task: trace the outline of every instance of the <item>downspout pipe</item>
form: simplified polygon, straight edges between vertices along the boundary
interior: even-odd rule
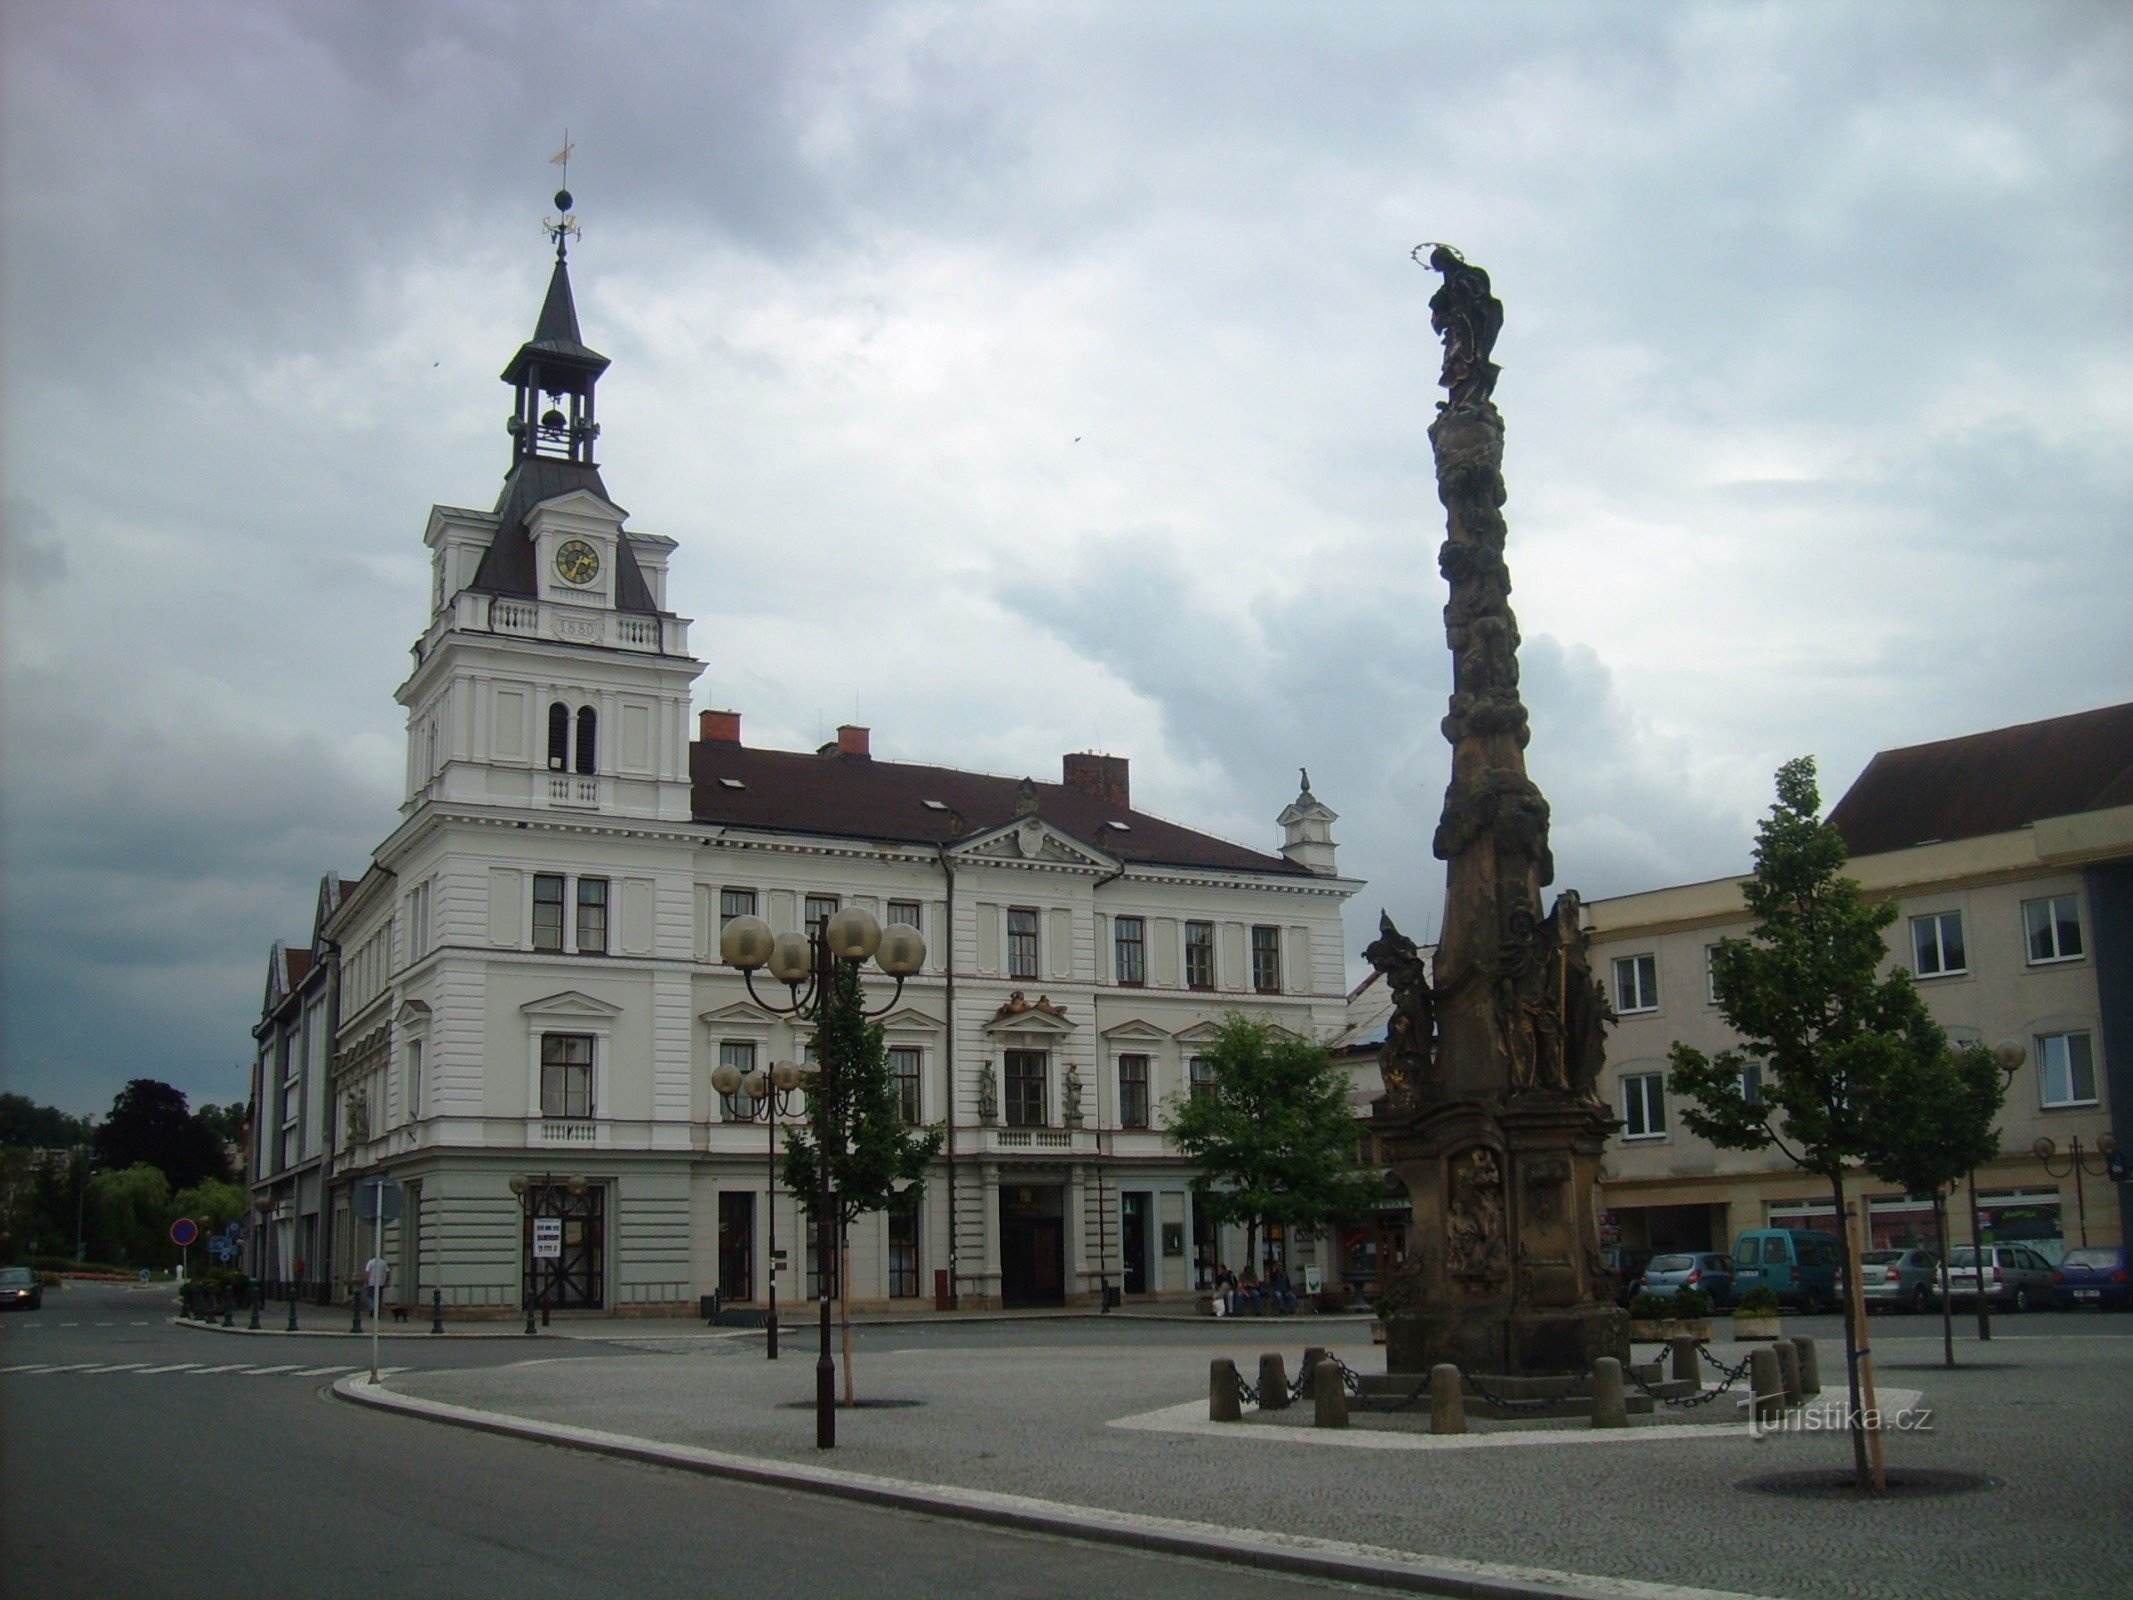
[[[956,1043],[958,1020],[956,1005],[955,894],[955,869],[945,841],[936,847],[946,889],[946,926],[944,932],[945,970],[944,1000],[945,1018],[944,1072],[946,1081],[944,1142],[947,1195],[949,1283],[949,1310],[959,1307],[959,1235],[957,1218],[956,1125]]]

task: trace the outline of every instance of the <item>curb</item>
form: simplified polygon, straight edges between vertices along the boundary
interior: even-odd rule
[[[541,1421],[395,1393],[361,1375],[351,1375],[331,1385],[336,1399],[439,1423],[771,1488],[809,1493],[942,1518],[1387,1590],[1465,1600],[1760,1600],[1741,1593],[1420,1556],[1389,1548],[1146,1515],[772,1460]]]

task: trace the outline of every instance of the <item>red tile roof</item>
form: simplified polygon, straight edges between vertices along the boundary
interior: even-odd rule
[[[1920,844],[2014,831],[2041,819],[2133,804],[2133,704],[2127,704],[1878,753],[1828,815],[1853,855],[1866,855]]]
[[[692,815],[701,823],[910,844],[944,844],[1013,821],[1023,780],[856,756],[752,749],[733,742],[700,740],[691,745]],[[1058,783],[1034,783],[1039,817],[1064,833],[1125,862],[1308,877],[1310,872],[1279,855],[1259,852],[1081,792]]]

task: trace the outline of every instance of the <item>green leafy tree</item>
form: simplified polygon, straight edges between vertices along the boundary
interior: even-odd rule
[[[1313,1230],[1361,1216],[1378,1194],[1381,1178],[1355,1161],[1357,1134],[1347,1075],[1324,1047],[1235,1012],[1224,1015],[1205,1055],[1208,1079],[1167,1103],[1170,1139],[1201,1168],[1193,1183],[1215,1221],[1243,1224],[1247,1230],[1247,1269],[1256,1270],[1260,1235],[1270,1225]]]
[[[2000,1139],[1995,1121],[2004,1103],[2007,1081],[1982,1044],[1955,1050],[1929,1018],[1914,1030],[1914,1047],[1887,1084],[1886,1113],[1872,1131],[1865,1163],[1872,1172],[1912,1195],[1931,1195],[1937,1252],[1943,1264],[1947,1259],[1946,1201],[1949,1190],[1967,1174],[1998,1155]],[[1951,1298],[1942,1295],[1944,1363],[1955,1366]]]
[[[230,1176],[222,1142],[212,1130],[190,1112],[185,1094],[169,1085],[152,1079],[131,1080],[114,1100],[110,1113],[95,1135],[100,1163],[118,1170],[138,1164],[154,1165],[177,1188],[188,1188],[206,1178],[225,1179]]]
[[[1743,899],[1758,924],[1746,939],[1721,939],[1712,962],[1719,1011],[1743,1041],[1740,1047],[1710,1055],[1677,1043],[1670,1054],[1669,1088],[1685,1100],[1683,1122],[1722,1149],[1775,1149],[1828,1184],[1838,1217],[1847,1284],[1858,1283],[1852,1230],[1846,1225],[1848,1172],[1875,1149],[1881,1122],[1892,1113],[1897,1083],[1934,1044],[1946,1042],[1925,1012],[1906,970],[1877,975],[1888,952],[1883,931],[1897,916],[1893,904],[1868,902],[1857,882],[1841,874],[1847,851],[1837,831],[1822,820],[1813,760],[1801,757],[1778,769],[1776,803],[1758,830],[1754,875],[1743,885]],[[1853,1299],[1846,1300],[1845,1329],[1855,1463],[1861,1486],[1880,1489],[1879,1440],[1867,1438],[1859,1357],[1867,1335]],[[1746,1093],[1742,1072],[1755,1061],[1764,1067],[1758,1093]]]
[[[176,1247],[169,1243],[166,1231],[171,1217],[171,1189],[162,1171],[143,1162],[121,1170],[99,1172],[87,1182],[86,1209],[92,1256],[130,1266],[162,1265]]]
[[[245,1128],[248,1118],[247,1102],[233,1101],[226,1104],[203,1103],[194,1115],[222,1144],[243,1145]]]
[[[169,1222],[181,1217],[191,1218],[199,1225],[204,1236],[222,1232],[230,1222],[244,1218],[248,1209],[244,1191],[238,1184],[215,1179],[210,1179],[175,1194],[171,1204]]]
[[[0,1148],[63,1149],[89,1143],[91,1135],[90,1121],[35,1102],[24,1094],[0,1093]]]
[[[857,964],[836,960],[819,1013],[815,1038],[817,1067],[807,1082],[807,1118],[786,1128],[783,1175],[812,1227],[818,1222],[820,1151],[826,1146],[834,1206],[829,1220],[836,1236],[835,1261],[821,1263],[823,1271],[835,1271],[839,1301],[847,1300],[846,1240],[852,1220],[897,1204],[914,1204],[922,1192],[924,1170],[942,1146],[941,1129],[917,1130],[904,1123],[896,1080],[889,1070],[883,1027],[866,1019]],[[854,1399],[847,1301],[844,1352],[846,1402]]]

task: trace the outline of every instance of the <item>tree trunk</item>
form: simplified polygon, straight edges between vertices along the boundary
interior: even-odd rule
[[[1938,1269],[1945,1286],[1948,1255],[1945,1195],[1943,1191],[1936,1189],[1934,1193],[1934,1211],[1936,1230],[1936,1247],[1940,1265]],[[1956,1365],[1953,1347],[1952,1328],[1952,1296],[1944,1291],[1940,1296],[1943,1327],[1944,1353],[1944,1365],[1951,1369]]]
[[[1863,1289],[1851,1221],[1847,1214],[1842,1170],[1831,1175],[1846,1286],[1844,1317],[1851,1433],[1857,1486],[1878,1494],[1886,1491],[1886,1484],[1871,1368],[1870,1348],[1865,1328]]]

